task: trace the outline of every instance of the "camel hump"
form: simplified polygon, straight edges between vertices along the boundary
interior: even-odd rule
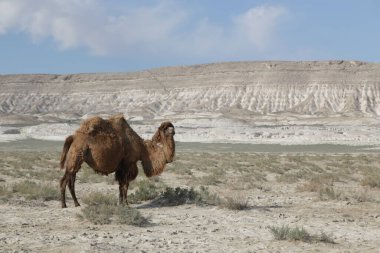
[[[110,121],[109,121],[97,116],[86,119],[82,122],[77,132],[88,135],[94,136],[100,134],[114,134],[114,129]]]
[[[116,129],[124,129],[128,126],[129,126],[126,120],[123,115],[124,114],[118,114],[110,117],[109,120]]]

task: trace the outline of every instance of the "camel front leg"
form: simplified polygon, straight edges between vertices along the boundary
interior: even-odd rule
[[[115,173],[115,178],[118,182],[119,184],[119,205],[123,205],[124,203],[124,186],[126,182],[126,175],[125,177],[126,171],[126,166],[121,162],[116,172]]]
[[[123,193],[122,192],[123,196],[123,200],[122,204],[126,204],[128,207],[129,205],[127,197],[127,192],[129,187],[129,183],[127,180],[123,185],[123,189],[122,187]]]
[[[116,172],[115,173],[115,178],[119,183],[119,204],[122,205],[127,204],[128,206],[127,194],[129,186],[129,183],[134,180],[137,176],[138,172],[138,169],[136,163],[129,163],[125,166],[126,162],[121,162]]]
[[[135,179],[137,177],[138,173],[138,168],[136,163],[130,163],[127,168],[126,173],[126,179],[123,188],[123,194],[125,201],[126,204],[129,205],[127,197],[128,187],[129,189],[129,183]]]

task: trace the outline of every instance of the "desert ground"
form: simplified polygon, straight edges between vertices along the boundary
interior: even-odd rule
[[[77,177],[76,190],[81,207],[75,207],[68,190],[66,191],[68,208],[62,210],[59,200],[58,183],[64,172],[59,169],[60,151],[0,151],[0,252],[7,252],[377,252],[380,247],[380,154],[292,153],[214,152],[193,150],[178,150],[174,163],[168,165],[162,175],[149,180],[140,170],[138,178],[131,185],[129,193],[129,207],[117,205],[118,186],[113,177],[95,174],[89,167],[83,166]]]

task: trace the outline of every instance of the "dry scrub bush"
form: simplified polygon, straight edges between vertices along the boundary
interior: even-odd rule
[[[125,206],[118,206],[116,197],[104,194],[97,192],[90,194],[82,200],[88,205],[82,209],[82,214],[77,216],[81,219],[85,219],[95,224],[101,224],[99,225],[114,223],[130,225],[137,226],[146,226],[150,224],[149,219],[141,215],[141,213],[136,209]]]
[[[160,205],[167,206],[175,206],[185,204],[209,205],[219,205],[220,201],[219,197],[215,194],[210,193],[206,187],[201,186],[199,190],[197,191],[192,188],[188,189],[179,187],[175,188],[167,187],[164,192],[162,192],[158,201]]]
[[[232,197],[226,197],[226,200],[220,205],[223,207],[232,210],[244,210],[249,209],[248,199],[246,197],[242,196],[234,196]]]

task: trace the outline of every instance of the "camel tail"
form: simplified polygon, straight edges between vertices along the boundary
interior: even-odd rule
[[[63,150],[61,155],[60,164],[60,168],[63,169],[64,167],[65,162],[67,154],[72,143],[74,139],[73,135],[71,135],[67,137],[64,144]]]

